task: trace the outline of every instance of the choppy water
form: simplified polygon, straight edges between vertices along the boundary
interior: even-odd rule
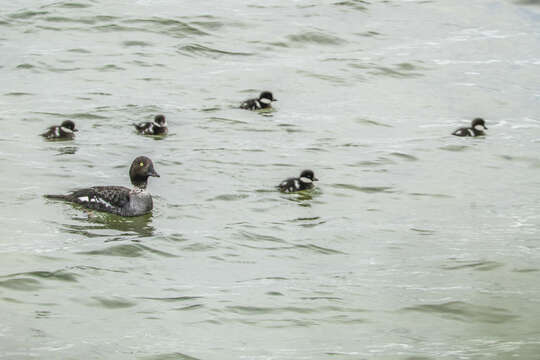
[[[540,198],[540,7],[538,1],[483,0],[473,1],[235,1],[211,2],[79,0],[75,1],[24,1],[5,2],[0,11],[0,109],[1,223],[0,258],[0,358],[11,359],[467,359],[534,359],[540,355]],[[67,204],[45,200],[42,195],[90,185],[128,185],[127,167],[136,155],[150,155],[161,178],[149,180],[155,206],[152,216],[130,219],[87,213]],[[282,195],[272,187],[305,168],[312,168],[321,180],[318,189],[308,195]],[[162,141],[135,135],[130,123],[150,120],[157,112],[167,115],[171,134]],[[235,109],[241,101],[269,88],[279,100],[273,113],[260,114]],[[66,119],[73,119],[81,130],[72,142],[46,142],[36,134]],[[489,129],[486,138],[454,138],[448,133],[478,116],[486,118]]]

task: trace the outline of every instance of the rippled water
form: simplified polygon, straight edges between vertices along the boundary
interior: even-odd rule
[[[0,15],[0,75],[0,163],[4,173],[1,190],[0,291],[0,358],[11,359],[425,359],[534,359],[540,354],[539,216],[540,155],[540,3],[534,0],[422,1],[271,1],[179,2],[171,0],[103,1],[21,1],[3,3]],[[136,155],[151,156],[161,177],[149,179],[155,207],[152,215],[125,219],[43,199],[43,195],[91,185],[129,185],[128,166]],[[284,196],[272,187],[305,168],[312,168],[321,180],[313,193]],[[167,116],[171,134],[162,140],[136,136],[129,124],[150,119],[159,112]],[[279,99],[274,111],[260,114],[237,109],[239,102],[268,88]],[[74,142],[47,142],[38,136],[45,128],[72,118],[80,129]],[[448,134],[478,116],[486,118],[489,129],[486,138],[457,138]]]

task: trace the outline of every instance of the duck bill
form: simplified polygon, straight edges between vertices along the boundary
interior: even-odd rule
[[[156,177],[160,177],[160,175],[154,170],[152,169],[148,171],[147,175],[150,176]]]
[[[319,179],[315,177],[314,176],[313,181],[319,181]]]
[[[484,125],[483,126],[483,127],[486,131],[488,128]]]

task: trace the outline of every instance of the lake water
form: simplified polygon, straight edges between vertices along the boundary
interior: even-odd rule
[[[24,0],[3,3],[0,13],[0,163],[3,173],[0,195],[0,359],[262,359],[501,359],[537,359],[540,355],[540,6],[539,0],[413,1],[306,0],[183,2],[171,0],[108,1],[99,0],[50,1]],[[161,177],[149,179],[155,207],[152,214],[134,219],[89,212],[65,203],[43,199],[43,195],[96,185],[129,185],[128,167],[138,154],[151,157]],[[309,167],[320,180],[311,194],[280,195],[273,186]],[[137,136],[130,123],[150,120],[158,112],[167,115],[170,132],[163,140]],[[74,141],[48,142],[38,136],[46,127],[72,118],[80,130]],[[261,114],[237,109],[241,101],[270,89],[278,100],[274,111]],[[484,138],[458,138],[449,134],[475,117],[485,117],[489,130]]]

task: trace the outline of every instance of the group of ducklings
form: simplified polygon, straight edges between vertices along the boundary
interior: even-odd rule
[[[124,216],[138,216],[151,212],[153,205],[151,196],[146,190],[148,176],[160,177],[154,168],[152,160],[144,156],[139,156],[132,162],[129,173],[131,182],[134,185],[134,189],[118,186],[96,186],[77,190],[65,195],[44,195],[50,199],[58,199],[78,204],[88,209],[102,211]],[[299,177],[292,177],[284,180],[277,187],[281,192],[290,193],[312,189],[314,186],[313,182],[318,180],[312,170],[303,170]],[[156,115],[153,122],[144,122],[133,124],[137,132],[142,135],[166,135],[168,131],[165,115]],[[75,124],[72,120],[66,120],[58,126],[51,126],[41,135],[47,139],[73,139],[76,131]],[[249,99],[241,103],[240,108],[254,111],[271,108],[273,102],[277,101],[271,91],[263,91],[258,98]],[[471,123],[471,127],[465,127],[455,130],[452,135],[464,137],[469,136],[473,137],[485,135],[483,130],[487,130],[484,119],[476,118]]]

